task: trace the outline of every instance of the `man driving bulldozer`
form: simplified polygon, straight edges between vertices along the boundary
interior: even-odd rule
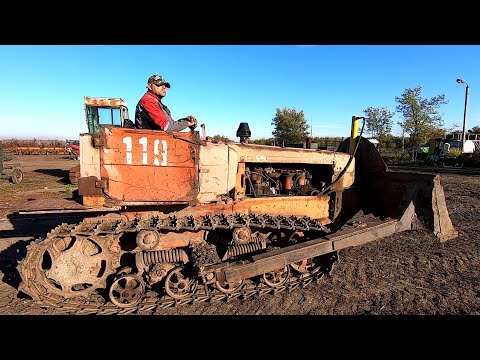
[[[167,106],[162,103],[162,99],[166,96],[167,88],[171,87],[169,82],[168,82],[160,75],[153,75],[148,78],[147,85],[147,91],[142,97],[137,104],[135,114],[135,128],[140,129],[163,130],[170,133],[180,131],[188,127],[193,130],[197,125],[197,120],[192,114],[176,121],[172,118],[171,113]]]

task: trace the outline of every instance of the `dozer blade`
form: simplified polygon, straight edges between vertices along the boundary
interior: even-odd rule
[[[375,216],[400,220],[398,231],[422,228],[430,229],[441,242],[458,237],[458,233],[453,227],[446,204],[444,192],[440,179],[440,175],[422,173],[393,171],[387,168],[380,155],[373,145],[367,140],[361,137],[357,137],[360,141],[355,157],[355,179],[354,186],[343,194],[341,221],[345,222],[361,209],[366,214],[371,214]],[[349,137],[339,146],[338,151],[349,153]]]

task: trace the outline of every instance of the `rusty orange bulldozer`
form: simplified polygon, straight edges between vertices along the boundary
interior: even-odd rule
[[[76,309],[88,306],[98,312],[153,306],[232,298],[302,286],[330,271],[341,249],[377,240],[399,232],[421,228],[430,229],[441,242],[458,236],[450,220],[439,175],[396,172],[388,169],[374,146],[360,135],[347,138],[336,151],[257,145],[249,143],[251,133],[248,124],[242,122],[237,130],[238,142],[218,143],[207,140],[205,129],[174,133],[126,128],[116,124],[103,124],[98,131],[80,134],[80,161],[78,188],[82,201],[83,220],[75,224],[63,224],[51,230],[46,237],[30,243],[25,259],[17,266],[22,279],[20,290],[45,305]],[[30,210],[23,213],[69,212],[65,209]]]

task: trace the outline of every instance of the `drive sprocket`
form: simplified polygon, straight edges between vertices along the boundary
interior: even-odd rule
[[[27,257],[19,264],[18,269],[23,281],[18,289],[36,300],[42,300],[46,294],[53,294],[68,298],[89,295],[97,289],[106,287],[106,281],[108,276],[113,273],[118,266],[119,258],[118,236],[111,234],[100,236],[96,235],[84,236],[79,235],[65,236],[50,235],[45,240],[38,240],[27,246]]]

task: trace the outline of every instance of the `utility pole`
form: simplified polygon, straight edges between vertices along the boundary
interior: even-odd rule
[[[467,114],[468,97],[469,93],[469,85],[462,79],[457,79],[456,82],[459,83],[464,83],[466,84],[465,95],[464,113],[463,122],[463,126],[462,145],[462,151],[463,153],[464,149],[466,138],[466,134]]]
[[[405,151],[405,129],[402,122],[397,122],[397,126],[398,124],[402,129],[402,155]]]

